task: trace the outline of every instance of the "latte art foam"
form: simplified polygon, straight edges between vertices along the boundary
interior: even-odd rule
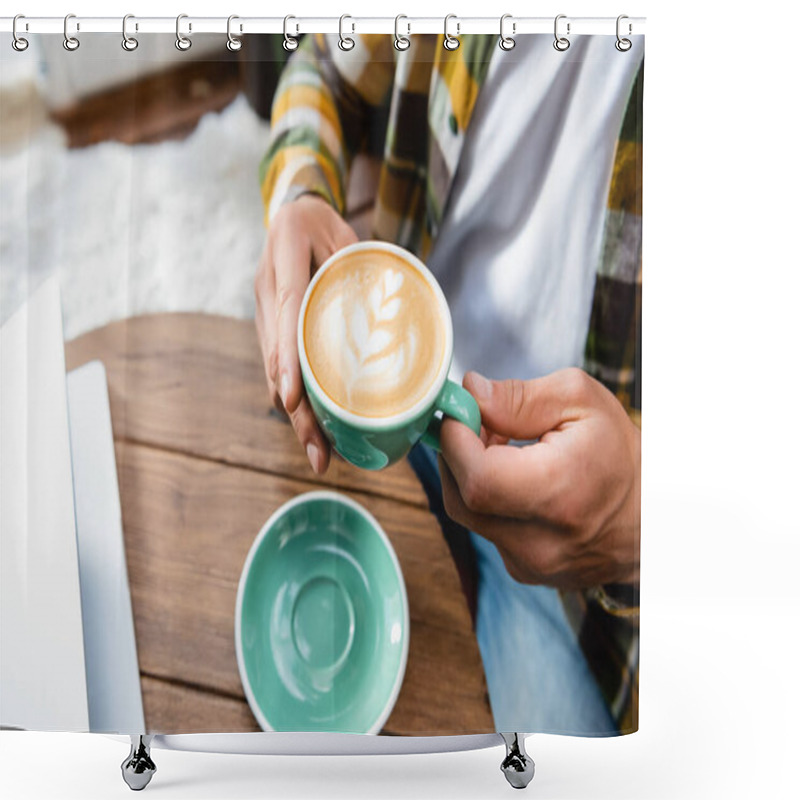
[[[445,349],[445,328],[436,294],[422,275],[398,256],[385,251],[364,249],[347,255],[327,269],[313,289],[308,302],[304,324],[304,342],[310,368],[323,391],[338,405],[355,414],[367,417],[387,417],[409,410],[425,395],[440,371]]]

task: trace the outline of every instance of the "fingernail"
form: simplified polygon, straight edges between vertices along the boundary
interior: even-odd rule
[[[320,473],[321,463],[321,456],[318,447],[311,441],[306,448],[307,456],[314,472],[318,474]]]
[[[492,382],[478,373],[476,372],[470,372],[470,390],[474,397],[479,400],[484,399],[484,400],[489,399],[492,393]]]
[[[280,393],[281,399],[285,408],[286,406],[289,389],[289,379],[288,375],[285,371],[281,376],[280,385]]]

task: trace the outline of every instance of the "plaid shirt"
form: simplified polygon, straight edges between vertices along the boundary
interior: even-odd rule
[[[349,166],[357,152],[372,152],[382,159],[373,223],[373,237],[397,243],[425,259],[440,227],[474,105],[494,53],[501,57],[496,36],[462,36],[460,48],[450,52],[443,47],[443,36],[415,35],[407,51],[395,52],[391,35],[360,35],[355,49],[344,53],[336,46],[337,36],[307,36],[282,73],[273,105],[270,144],[260,169],[267,227],[280,206],[306,193],[317,193],[344,215]],[[636,424],[641,425],[641,292],[642,170],[642,64],[632,86],[616,148],[583,367],[617,396]],[[621,733],[638,730],[638,588],[616,586],[561,593],[564,608]]]

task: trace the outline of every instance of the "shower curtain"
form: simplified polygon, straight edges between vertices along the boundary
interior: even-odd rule
[[[230,48],[221,36],[142,35],[76,34],[80,47],[63,47],[60,36],[32,36],[25,52],[2,40],[0,164],[0,322],[2,326],[2,645],[0,723],[5,728],[154,733],[316,731],[424,736],[514,731],[603,736],[638,730],[641,370],[643,37],[528,35],[499,41],[497,35],[252,35]],[[442,293],[453,336],[449,379],[473,398],[481,416],[476,430],[437,414],[438,448],[403,429],[407,453],[386,468],[369,471],[349,463],[302,382],[297,335],[301,302],[315,273],[342,248],[360,241],[396,244],[407,264],[421,262]],[[354,312],[341,308],[357,354],[366,346]]]

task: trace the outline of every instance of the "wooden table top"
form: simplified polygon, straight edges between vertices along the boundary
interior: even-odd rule
[[[406,581],[411,621],[409,656],[403,687],[383,733],[406,735],[486,733],[495,731],[480,656],[469,613],[450,552],[415,474],[406,461],[378,473],[368,473],[336,460],[324,477],[314,475],[290,426],[270,408],[254,323],[203,314],[162,314],[124,319],[83,335],[65,346],[68,370],[98,358],[107,370],[123,519],[123,525],[147,731],[161,733],[258,731],[259,727],[245,699],[235,656],[234,615],[238,582],[248,550],[266,519],[282,504],[302,492],[331,487],[356,499],[379,520],[395,549]]]

